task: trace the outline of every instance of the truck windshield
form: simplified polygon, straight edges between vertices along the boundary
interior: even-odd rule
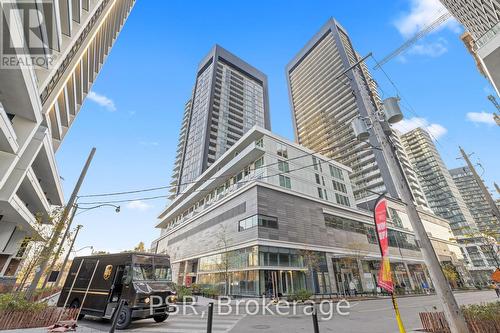
[[[170,270],[168,266],[155,265],[149,264],[133,264],[133,280],[138,281],[150,280],[154,280],[169,281],[170,279]]]

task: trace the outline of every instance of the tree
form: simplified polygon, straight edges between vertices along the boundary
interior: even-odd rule
[[[229,287],[230,277],[231,273],[229,271],[233,264],[235,253],[228,251],[229,244],[231,240],[228,236],[227,229],[225,225],[220,225],[219,231],[217,232],[216,237],[217,241],[216,245],[218,249],[222,249],[222,253],[220,255],[220,260],[216,261],[217,270],[222,272],[222,275],[224,283],[224,295],[229,295]]]
[[[137,246],[134,248],[134,252],[146,252],[144,242],[140,241],[142,242],[139,242]]]
[[[319,270],[321,261],[321,257],[318,252],[307,249],[302,249],[298,251],[299,255],[302,256],[304,263],[305,267],[307,268],[310,275],[311,279],[312,292],[315,293],[316,289],[315,281],[314,276],[314,272]]]
[[[44,261],[48,261],[55,255],[55,250],[61,239],[61,232],[64,228],[66,224],[66,221],[61,220],[61,218],[64,207],[56,207],[47,215],[41,213],[35,214],[35,218],[36,222],[34,226],[35,232],[34,231],[35,236],[31,239],[31,243],[27,251],[26,258],[18,276],[19,285],[17,289],[18,292],[22,290],[28,281],[33,278],[33,274],[36,273],[36,269],[39,268]],[[26,297],[29,298],[37,287],[39,281],[32,281],[29,290]]]
[[[459,280],[459,276],[455,268],[452,264],[447,263],[443,265],[442,264],[442,269],[443,273],[450,284],[453,288],[456,288],[457,286],[457,281]]]

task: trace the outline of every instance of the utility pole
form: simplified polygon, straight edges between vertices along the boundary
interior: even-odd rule
[[[486,187],[480,177],[477,173],[468,156],[462,148],[463,147],[459,147],[461,154],[463,157],[476,182],[480,188],[484,196],[490,207],[492,213],[497,219],[500,224],[500,212],[487,188]]]
[[[63,226],[67,219],[71,209],[74,205],[79,191],[87,172],[96,150],[95,146],[91,151],[83,168],[73,191],[67,204],[64,209],[61,217],[58,223],[57,223],[55,231],[51,238],[48,245],[42,250],[41,256],[41,262],[36,272],[32,282],[26,293],[26,297],[28,300],[32,298],[34,292],[42,276],[46,269],[52,252],[55,247],[60,235],[62,229],[63,228],[59,229],[61,222]],[[61,242],[65,241],[63,239]]]
[[[456,333],[469,333],[468,327],[449,284],[444,275],[438,258],[436,254],[413,201],[413,196],[404,176],[403,171],[396,154],[396,150],[386,135],[379,119],[379,115],[376,109],[377,104],[370,87],[366,87],[369,96],[358,88],[355,92],[356,98],[361,99],[368,109],[368,117],[372,125],[372,131],[369,135],[375,135],[386,160],[395,185],[401,197],[402,202],[406,204],[408,216],[425,263],[428,269],[437,294],[442,303],[445,315],[450,327],[451,332]],[[352,71],[346,70],[347,77],[357,83],[354,86],[358,87],[363,86],[361,75],[363,75],[361,68],[357,68],[358,63],[351,67]],[[359,70],[361,74],[357,72]]]
[[[67,253],[63,262],[60,269],[59,273],[55,282],[54,285],[56,288],[59,284],[61,279],[66,265],[73,248],[80,229],[84,226],[80,225],[77,225],[73,239]],[[73,212],[72,217],[74,217],[74,213]],[[75,212],[76,210],[76,206],[74,210]]]
[[[78,205],[74,204],[71,211],[71,215],[67,224],[67,226],[61,240],[57,249],[54,255],[54,257],[50,266],[48,269],[48,272],[52,272],[61,252],[64,245],[64,242],[66,238],[67,237],[72,223],[77,210],[78,210]],[[50,274],[46,274],[45,280],[44,281],[42,285],[43,290],[48,282],[48,281]],[[61,269],[57,277],[57,281],[59,281],[59,278],[61,274]],[[57,286],[57,283],[54,285]]]

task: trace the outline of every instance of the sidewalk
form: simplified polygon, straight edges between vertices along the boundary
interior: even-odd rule
[[[0,331],[3,333],[46,333],[48,332],[47,328],[33,328],[29,329],[24,329],[6,330]],[[76,330],[77,331],[69,331],[67,332],[88,333],[102,333],[103,331],[83,326],[79,325]]]

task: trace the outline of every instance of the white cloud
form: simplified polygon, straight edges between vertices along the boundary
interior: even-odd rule
[[[98,94],[93,91],[90,91],[87,96],[87,98],[93,101],[99,105],[105,108],[109,111],[116,111],[116,107],[113,100],[103,95]]]
[[[430,123],[427,119],[419,117],[415,117],[408,119],[404,119],[392,126],[401,132],[405,133],[419,127],[424,128],[431,136],[435,140],[437,140],[447,133],[447,129],[441,125],[436,123]]]
[[[127,204],[127,208],[131,209],[136,210],[144,211],[150,209],[152,206],[149,204],[143,201],[139,200],[136,200],[132,201]]]
[[[446,11],[446,10],[439,0],[410,0],[411,4],[409,12],[405,13],[398,19],[393,23],[404,38],[409,38],[429,24]],[[448,28],[457,33],[461,30],[457,21],[453,19],[449,19],[445,23],[440,26],[436,31],[444,28]]]
[[[434,57],[438,57],[447,52],[448,50],[446,46],[447,41],[441,38],[438,41],[429,43],[420,43],[413,46],[409,51],[410,54],[427,56]]]
[[[466,115],[467,120],[476,123],[483,123],[489,125],[494,125],[496,124],[492,113],[484,112],[485,111],[481,112],[468,112]]]

